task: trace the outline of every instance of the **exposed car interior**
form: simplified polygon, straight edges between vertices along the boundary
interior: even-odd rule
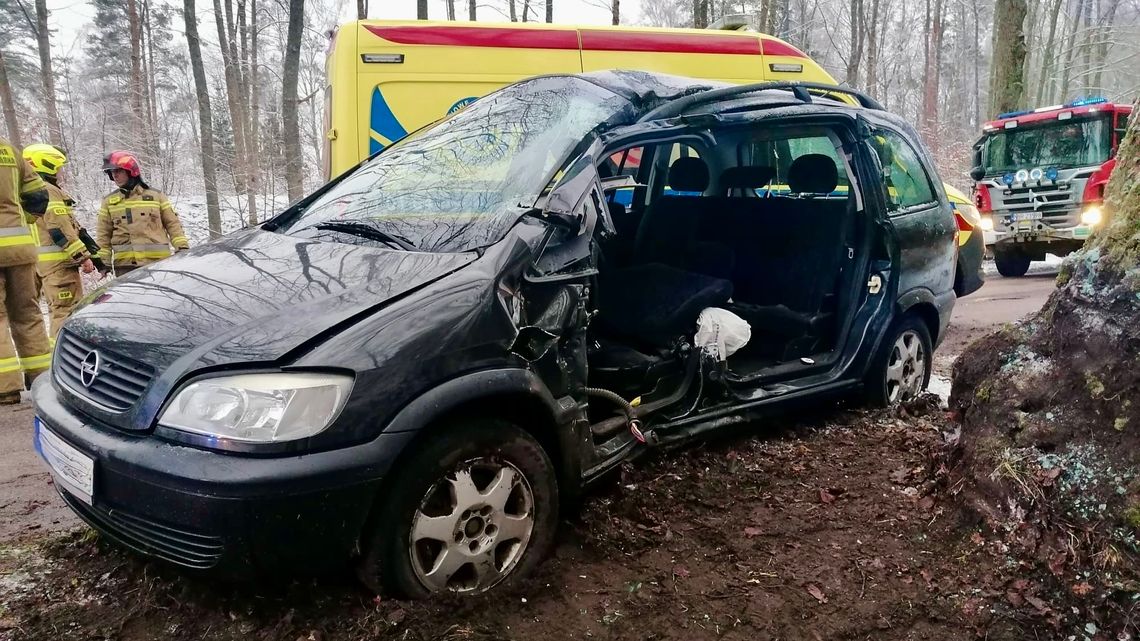
[[[721,308],[746,321],[752,332],[748,342],[720,365],[722,380],[757,381],[786,379],[827,360],[837,345],[845,314],[853,310],[849,285],[866,258],[863,240],[869,229],[838,132],[824,126],[737,129],[631,146],[612,153],[599,166],[616,234],[602,245],[596,299],[597,316],[591,327],[589,385],[652,402],[680,395],[692,405],[714,403],[709,391],[685,394],[681,390],[709,372],[694,372],[687,354],[702,310]]]

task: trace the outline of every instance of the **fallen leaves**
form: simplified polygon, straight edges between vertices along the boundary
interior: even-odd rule
[[[806,591],[820,603],[825,605],[828,601],[821,588],[815,584],[810,584],[810,583],[805,586]]]
[[[1085,596],[1093,591],[1093,587],[1089,583],[1085,582],[1080,582],[1082,583],[1075,584],[1070,588],[1073,593],[1078,596]]]
[[[754,538],[763,534],[762,528],[749,526],[744,528],[744,534],[746,538]]]

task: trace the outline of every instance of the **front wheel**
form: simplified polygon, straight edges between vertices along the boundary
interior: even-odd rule
[[[1026,254],[1020,251],[1014,250],[995,250],[994,255],[995,264],[1000,275],[1004,277],[1019,277],[1023,276],[1027,273],[1031,263],[1030,257]]]
[[[929,330],[924,322],[916,316],[907,315],[893,325],[880,349],[865,382],[866,400],[872,406],[885,407],[913,400],[925,390],[930,380],[933,348]]]
[[[366,536],[365,552],[358,567],[358,574],[367,586],[379,592],[383,588],[411,598],[424,598],[441,593],[475,596],[531,572],[552,545],[558,517],[558,487],[555,471],[548,455],[534,438],[514,425],[500,420],[479,420],[448,428],[415,452],[392,481]]]

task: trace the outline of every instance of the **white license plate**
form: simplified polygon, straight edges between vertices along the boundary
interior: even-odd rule
[[[73,495],[90,505],[92,501],[94,485],[94,460],[70,445],[49,430],[37,416],[35,422],[35,448],[48,464],[56,481]]]
[[[1042,219],[1042,212],[1020,212],[1012,214],[1012,220],[1016,222],[1019,221],[1025,221],[1038,220]]]

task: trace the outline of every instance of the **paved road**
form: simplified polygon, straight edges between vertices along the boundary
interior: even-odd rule
[[[1027,276],[1020,278],[1004,278],[995,273],[986,275],[986,284],[978,291],[957,301],[948,334],[938,352],[936,360],[936,370],[949,375],[949,365],[968,343],[1007,323],[1015,321],[1032,312],[1040,309],[1054,289],[1057,272],[1056,265],[1034,263],[1034,269]]]
[[[43,465],[33,450],[31,440],[33,412],[27,400],[16,408],[0,407],[0,542],[69,528],[79,523],[56,495]],[[1040,308],[1054,287],[1055,266],[1035,265],[1034,273],[1022,279],[1007,279],[992,274],[984,287],[972,295],[958,301],[948,335],[937,355],[936,370],[945,376],[949,375],[950,365],[966,344],[1004,323],[1013,321]]]

